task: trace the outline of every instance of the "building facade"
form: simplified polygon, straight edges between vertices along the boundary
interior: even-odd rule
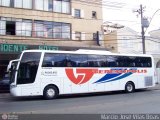
[[[102,19],[102,5],[95,6],[92,2],[79,1],[75,0],[0,0],[0,59],[0,73],[1,71],[0,79],[4,76],[9,60],[15,59],[18,54],[23,50],[28,49],[44,49],[51,50],[56,49],[71,50],[77,48],[102,48],[103,45],[100,46],[95,39],[95,34],[97,31],[101,31]]]
[[[141,39],[137,32],[133,30],[132,29],[119,24],[109,23],[110,24],[106,23],[108,24],[104,24],[104,46],[110,50],[111,52],[120,53],[131,53],[133,54],[140,53],[141,49]]]
[[[159,42],[160,38],[160,30],[158,29],[159,30],[154,30],[149,32],[150,36],[146,38],[147,44],[146,42],[147,46],[146,44],[147,48],[146,51],[147,49],[147,53],[149,53],[155,56],[157,64],[156,65],[157,68],[160,68],[160,40]],[[159,72],[160,74],[160,71]]]
[[[104,30],[105,34],[104,35],[104,46],[108,48],[110,51],[118,53],[139,54],[142,54],[142,38],[140,34],[139,34],[135,31],[127,27],[120,28],[114,27],[118,24],[113,24],[111,25],[105,25]],[[154,59],[154,63],[156,72],[156,79],[157,83],[160,83],[160,41],[159,43],[160,37],[160,30],[156,30],[149,32],[150,36],[145,36],[145,46],[146,54],[150,54],[152,55]]]

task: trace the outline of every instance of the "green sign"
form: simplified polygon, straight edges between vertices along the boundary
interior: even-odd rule
[[[33,49],[48,50],[58,50],[58,47],[53,46],[41,45],[31,45],[17,44],[0,44],[0,53],[19,53],[23,51],[24,50]]]
[[[43,50],[58,50],[58,47],[52,46],[40,45],[39,45],[38,49]]]

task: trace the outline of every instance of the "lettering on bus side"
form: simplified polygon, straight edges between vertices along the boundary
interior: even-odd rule
[[[48,76],[57,76],[57,71],[43,71],[42,70],[41,75]]]

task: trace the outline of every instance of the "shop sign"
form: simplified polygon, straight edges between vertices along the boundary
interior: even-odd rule
[[[0,53],[19,53],[23,51],[24,50],[33,49],[48,50],[58,50],[58,47],[54,46],[40,45],[31,45],[17,44],[0,44]]]

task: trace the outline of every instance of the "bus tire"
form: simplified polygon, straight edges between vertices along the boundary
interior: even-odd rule
[[[135,86],[133,82],[127,82],[125,86],[125,92],[127,93],[131,93],[135,91]]]
[[[45,88],[43,92],[43,97],[47,100],[55,99],[58,95],[58,89],[54,86],[49,86],[45,87]]]

